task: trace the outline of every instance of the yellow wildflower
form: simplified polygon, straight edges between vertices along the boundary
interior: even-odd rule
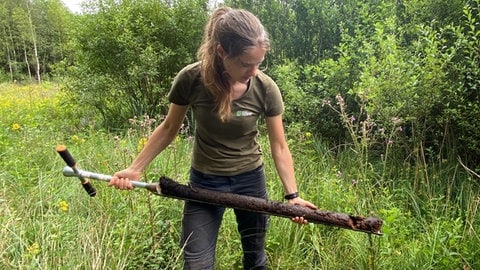
[[[83,143],[85,143],[86,140],[83,138],[78,137],[80,136],[74,135],[71,138],[72,142],[76,144]]]
[[[148,140],[148,138],[143,137],[138,141],[137,148],[138,152],[140,152],[145,146]]]
[[[41,250],[39,244],[36,242],[33,243],[33,244],[28,247],[27,248],[27,252],[32,255],[37,255],[39,254]]]
[[[60,201],[58,205],[58,206],[60,210],[66,212],[64,211],[68,211],[69,206],[67,202],[65,201]]]
[[[13,123],[11,129],[14,131],[16,131],[20,129],[20,125],[18,123],[14,123],[14,125]]]
[[[310,132],[306,132],[305,134],[306,138],[310,138],[312,135],[312,133]]]

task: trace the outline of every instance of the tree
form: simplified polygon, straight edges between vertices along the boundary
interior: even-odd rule
[[[35,11],[32,16],[37,25],[42,27],[36,27],[37,38],[38,42],[40,63],[41,65],[40,69],[42,74],[50,74],[54,66],[64,62],[69,64],[73,64],[73,49],[71,45],[71,33],[75,31],[74,27],[75,15],[71,14],[69,10],[64,5],[60,0],[37,0],[35,3]]]
[[[31,3],[27,0],[22,2],[16,7],[12,11],[12,17],[14,24],[14,26],[18,34],[17,37],[19,39],[19,43],[23,46],[23,54],[25,65],[29,78],[31,78],[30,63],[30,58],[29,51],[33,49],[33,54],[35,73],[35,78],[37,82],[41,82],[40,70],[40,66],[38,56],[37,39],[34,26],[31,15]]]
[[[84,15],[80,21],[81,27],[76,38],[78,57],[77,67],[71,71],[75,80],[70,85],[72,92],[77,95],[83,104],[88,104],[100,113],[106,125],[110,127],[121,127],[127,123],[130,118],[147,114],[153,117],[166,112],[165,98],[174,75],[187,63],[195,61],[196,51],[201,41],[203,26],[207,16],[207,1],[194,0],[180,1],[162,1],[152,0],[130,1],[92,1],[90,8],[96,12]]]
[[[8,68],[8,72],[10,76],[10,81],[13,81],[14,67],[13,61],[14,61],[16,53],[11,41],[12,39],[12,34],[8,19],[8,12],[7,8],[6,3],[1,3],[0,8],[0,40],[1,44],[0,48],[3,48],[0,53],[2,53],[7,63]]]
[[[479,172],[480,168],[479,164],[480,158],[480,123],[475,120],[480,118],[480,27],[480,0],[473,0],[464,6],[461,18],[461,23],[448,25],[440,30],[436,34],[442,42],[438,45],[440,49],[449,48],[452,53],[452,57],[445,67],[450,87],[442,93],[443,101],[437,112],[439,116],[436,119],[440,127],[444,128],[448,132],[444,136],[448,139],[448,143],[453,144],[464,161],[474,168]]]
[[[73,19],[72,15],[60,0],[24,0],[20,1],[0,0],[0,36],[2,36],[2,46],[0,48],[0,55],[5,56],[0,59],[0,64],[5,72],[10,74],[10,81],[20,81],[26,78],[31,79],[33,75],[36,81],[40,82],[43,75],[51,72],[51,67],[66,59],[70,58],[71,50],[66,50],[70,41],[68,29]]]
[[[280,63],[286,59],[294,60],[302,64],[310,64],[318,62],[322,58],[332,56],[333,49],[340,42],[340,23],[342,19],[342,15],[340,12],[339,5],[329,0],[295,0],[291,1],[279,0],[272,1],[266,0],[230,0],[225,3],[234,7],[243,8],[251,11],[258,16],[267,29],[270,35],[272,44],[272,50],[269,56],[274,63]]]

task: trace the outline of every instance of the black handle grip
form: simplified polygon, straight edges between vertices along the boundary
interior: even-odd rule
[[[86,192],[87,192],[89,196],[94,197],[96,195],[96,191],[95,189],[87,179],[86,181],[82,183],[82,185]]]
[[[68,150],[65,145],[60,145],[56,147],[56,150],[69,167],[75,167],[76,163],[76,162],[73,157]]]
[[[93,197],[96,195],[96,191],[89,181],[82,176],[78,175],[78,171],[75,166],[76,166],[76,162],[73,157],[68,150],[65,145],[60,145],[55,148],[58,153],[66,163],[68,166],[72,168],[74,172],[80,180],[82,185],[85,190],[89,195],[89,196]]]

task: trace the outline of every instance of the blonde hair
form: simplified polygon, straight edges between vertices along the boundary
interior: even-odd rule
[[[256,16],[246,10],[229,8],[224,6],[218,8],[214,11],[206,25],[202,44],[198,51],[198,57],[201,63],[201,76],[204,84],[213,96],[219,116],[222,121],[227,121],[231,113],[231,100],[230,96],[231,86],[224,68],[222,59],[217,52],[217,46],[220,45],[230,58],[239,56],[248,49],[257,46],[263,46],[267,51],[270,47],[268,34],[259,20]]]

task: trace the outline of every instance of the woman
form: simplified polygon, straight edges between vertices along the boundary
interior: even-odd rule
[[[179,72],[174,81],[168,97],[171,102],[167,116],[151,135],[146,146],[128,168],[115,174],[109,185],[121,189],[133,189],[127,179],[140,179],[142,172],[155,157],[170,144],[177,134],[189,107],[193,110],[196,123],[194,146],[189,180],[191,186],[263,198],[267,198],[266,183],[260,147],[257,140],[258,131],[257,122],[260,115],[265,116],[271,150],[277,171],[284,187],[285,198],[290,203],[316,209],[315,205],[300,198],[297,190],[292,157],[285,139],[282,120],[283,104],[280,92],[274,81],[258,69],[269,49],[268,35],[259,20],[251,13],[244,10],[222,7],[215,10],[205,28],[204,40],[198,52],[199,62],[187,66]],[[216,242],[224,211],[223,207],[185,201],[182,225],[182,247],[184,247],[184,269],[214,269]],[[268,215],[245,211],[235,210],[243,251],[243,261],[244,269],[266,269],[267,259],[264,249]],[[293,221],[302,224],[308,222],[301,217],[295,217]]]

